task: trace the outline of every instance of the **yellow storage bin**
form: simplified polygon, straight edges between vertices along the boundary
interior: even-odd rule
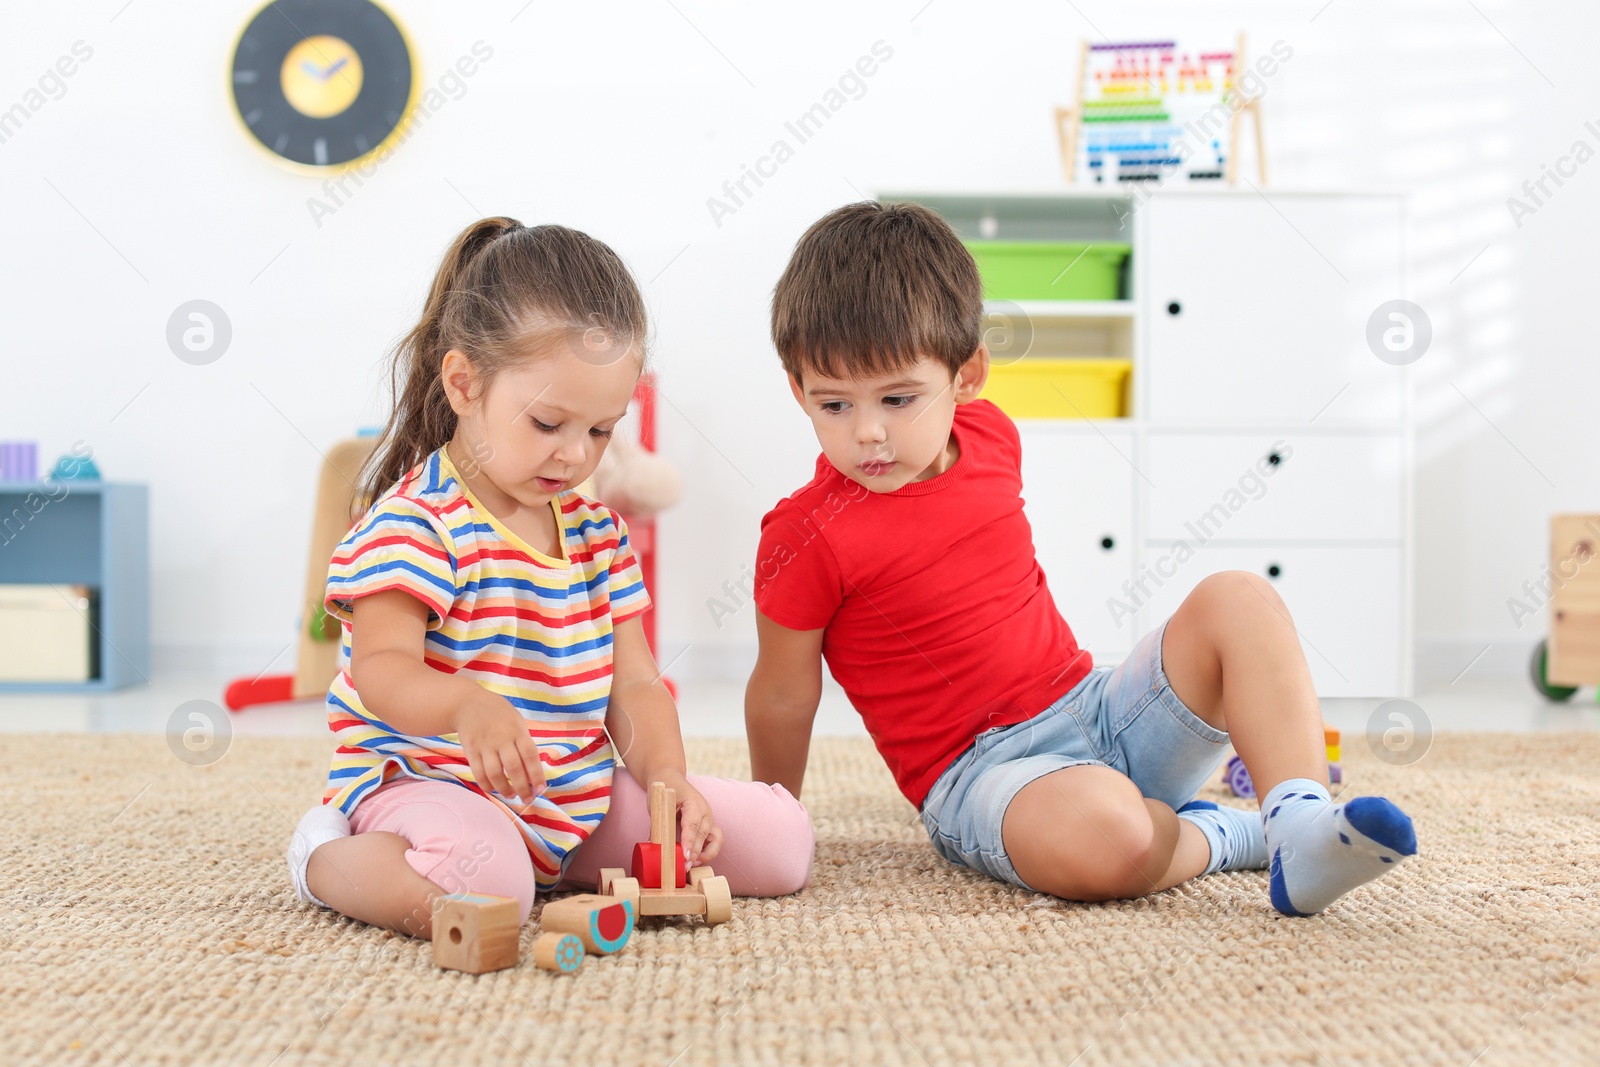
[[[1088,358],[1025,358],[1004,366],[992,366],[981,398],[991,400],[1013,419],[1118,418],[1127,415],[1127,384],[1131,370],[1131,361],[1122,359]]]

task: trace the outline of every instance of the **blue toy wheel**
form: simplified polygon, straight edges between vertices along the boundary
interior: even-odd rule
[[[1229,759],[1226,770],[1226,782],[1235,796],[1252,800],[1256,795],[1252,780],[1241,758],[1236,755]]]

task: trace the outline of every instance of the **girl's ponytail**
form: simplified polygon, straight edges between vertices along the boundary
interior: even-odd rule
[[[560,226],[527,227],[505,216],[476,221],[459,234],[444,257],[428,295],[421,319],[396,347],[390,370],[393,412],[364,470],[361,507],[370,505],[408,471],[455,436],[457,418],[442,387],[441,370],[445,353],[456,348],[468,356],[485,386],[499,370],[527,352],[536,334],[600,327],[616,338],[643,346],[646,327],[643,299],[626,267],[609,247],[589,236]]]

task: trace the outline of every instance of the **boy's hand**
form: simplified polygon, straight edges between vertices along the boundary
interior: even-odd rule
[[[457,714],[458,734],[475,782],[498,793],[507,800],[517,800],[525,807],[546,790],[546,779],[536,744],[530,736],[526,722],[508,700],[475,686],[482,693]]]
[[[686,868],[708,863],[719,853],[723,837],[721,829],[716,825],[708,802],[687,780],[682,774],[673,771],[660,774],[659,779],[676,793],[681,846],[684,850]]]

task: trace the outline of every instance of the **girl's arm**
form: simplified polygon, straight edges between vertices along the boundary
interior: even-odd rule
[[[659,780],[675,791],[678,799],[682,843],[689,864],[709,862],[720,850],[722,835],[703,796],[687,782],[685,754],[676,706],[652,655],[638,616],[616,626],[613,631],[613,681],[605,725],[619,754],[633,778],[648,792],[651,782]]]
[[[451,675],[426,665],[423,655],[429,607],[402,590],[388,590],[355,599],[353,604],[351,678],[363,705],[385,723],[406,734],[427,737],[458,733],[475,781],[507,797],[530,801],[545,790],[545,777],[536,746],[520,713],[509,701],[469,679]]]
[[[757,611],[758,660],[746,689],[745,717],[752,778],[756,781],[782,785],[798,800],[807,763],[812,727],[822,693],[821,656],[824,629],[797,631],[779,625]]]

